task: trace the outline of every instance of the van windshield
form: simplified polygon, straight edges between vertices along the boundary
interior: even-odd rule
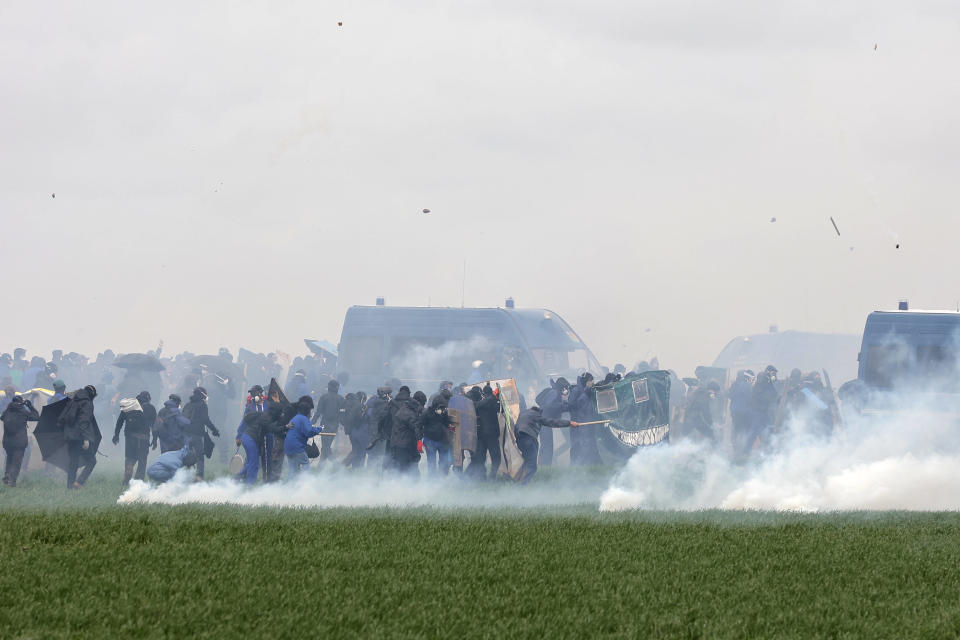
[[[592,358],[586,349],[565,350],[546,348],[531,348],[530,350],[540,369],[548,376],[567,375],[573,372],[580,373],[587,371],[599,373],[599,364]]]

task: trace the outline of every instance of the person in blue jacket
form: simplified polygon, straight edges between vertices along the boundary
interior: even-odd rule
[[[248,391],[249,395],[244,414],[236,434],[236,444],[243,447],[247,456],[244,466],[237,479],[241,480],[247,484],[255,484],[260,467],[260,446],[265,430],[266,423],[269,422],[269,404],[265,398],[263,388],[259,385],[255,385]]]
[[[157,483],[163,483],[171,479],[181,467],[191,467],[195,465],[197,461],[197,454],[195,450],[192,450],[188,442],[182,449],[174,451],[169,451],[160,455],[147,469],[147,476],[153,481]]]
[[[324,431],[322,426],[312,427],[310,420],[310,416],[315,404],[309,395],[304,395],[299,400],[297,406],[298,412],[291,422],[291,429],[287,432],[284,443],[284,452],[290,465],[289,477],[293,478],[304,468],[309,468],[309,459],[306,453],[307,441]]]

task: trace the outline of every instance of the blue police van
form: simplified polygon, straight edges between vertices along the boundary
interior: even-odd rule
[[[349,373],[350,387],[371,390],[391,379],[398,379],[411,387],[429,391],[444,381],[472,383],[490,379],[515,378],[522,394],[528,395],[547,386],[549,379],[564,375],[573,381],[580,372],[589,371],[596,375],[600,372],[599,362],[577,333],[555,312],[545,309],[516,309],[508,299],[506,308],[394,307],[383,305],[350,307],[346,313],[339,345],[338,370]]]

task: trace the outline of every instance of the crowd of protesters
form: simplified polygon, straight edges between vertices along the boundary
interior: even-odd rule
[[[164,357],[161,344],[138,361],[106,351],[91,360],[79,354],[55,351],[50,360],[35,356],[28,360],[24,349],[0,356],[0,409],[4,426],[5,484],[14,486],[30,452],[26,424],[39,420],[40,405],[69,400],[57,422],[63,433],[67,487],[82,488],[96,465],[102,425],[113,426],[112,443],[118,447],[123,434],[124,485],[133,480],[167,481],[179,468],[188,467],[196,481],[205,478],[206,462],[218,450],[221,465],[236,457],[235,478],[248,484],[277,481],[310,468],[312,459],[356,469],[369,467],[401,473],[414,472],[425,455],[428,476],[447,474],[452,468],[475,480],[493,479],[501,466],[502,405],[494,388],[446,381],[429,396],[394,379],[373,390],[340,391],[349,384],[349,373],[336,371],[336,359],[324,353],[290,359],[280,354],[257,354],[241,348],[238,359],[223,347],[214,357],[186,353]],[[698,369],[696,378],[681,378],[670,370],[671,439],[689,438],[718,442],[729,424],[729,448],[741,463],[764,446],[787,419],[801,415],[827,435],[837,419],[833,396],[816,373],[804,375],[796,369],[785,382],[779,382],[773,365],[758,373],[741,370],[730,385]],[[561,377],[530,399],[523,398],[513,431],[524,462],[520,479],[528,482],[539,466],[552,465],[558,450],[553,431],[598,419],[594,388],[640,372],[658,370],[658,361],[639,362],[630,373],[619,363],[599,380],[586,371],[572,383]],[[448,410],[454,395],[471,404],[476,417],[476,445],[455,468],[452,453],[453,424]],[[567,430],[563,451],[569,451],[570,465],[602,465],[596,425]],[[340,457],[333,455],[337,435],[349,442],[339,443]],[[253,383],[243,396],[237,391]]]

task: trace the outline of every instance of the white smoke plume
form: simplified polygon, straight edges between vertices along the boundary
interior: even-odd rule
[[[850,419],[843,430],[826,439],[811,436],[804,420],[793,421],[773,444],[772,452],[743,467],[734,464],[714,446],[687,441],[675,445],[644,450],[637,452],[600,498],[600,511],[639,509],[751,509],[801,511],[862,510],[960,510],[960,430],[955,417],[917,405],[906,406],[901,402],[896,412]]]
[[[437,346],[430,346],[419,343],[414,343],[391,362],[392,373],[401,378],[415,377],[439,380],[450,379],[455,384],[468,379],[472,372],[473,364],[478,361],[482,362],[481,373],[486,380],[487,371],[493,364],[497,356],[495,343],[487,338],[479,335],[466,340],[455,340],[447,341]]]
[[[521,486],[506,482],[476,483],[454,475],[437,478],[382,475],[373,470],[353,471],[334,468],[325,468],[304,473],[293,480],[249,487],[230,478],[222,478],[209,482],[192,482],[192,474],[182,468],[171,481],[158,485],[135,480],[118,499],[118,504],[228,504],[246,506],[265,506],[319,508],[348,507],[379,507],[402,508],[417,507],[460,508],[513,507],[556,507],[574,505],[595,505],[607,481],[586,482],[561,479],[525,486]]]

